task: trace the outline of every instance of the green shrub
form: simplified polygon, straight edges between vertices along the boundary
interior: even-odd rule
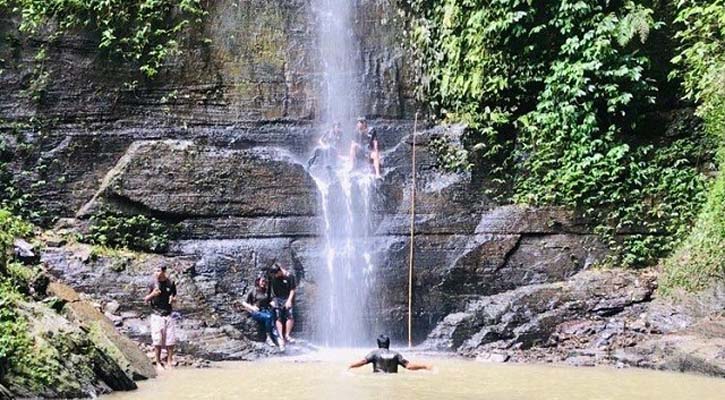
[[[7,267],[10,259],[13,246],[13,242],[16,237],[24,237],[30,234],[32,230],[31,226],[5,209],[0,208],[0,279],[7,271]]]
[[[718,148],[719,175],[695,224],[691,234],[674,255],[664,262],[663,275],[660,286],[664,294],[679,288],[694,291],[705,288],[715,281],[725,282],[725,174],[725,80],[725,1],[686,0],[678,2],[678,15],[676,20],[679,30],[676,35],[681,45],[679,54],[672,60],[678,67],[672,75],[683,79],[686,97],[699,103],[697,113],[703,118],[706,130],[714,140],[713,148]]]
[[[17,311],[18,303],[23,300],[23,296],[19,293],[17,288],[6,280],[0,278],[0,382],[4,381],[6,375],[12,375],[15,382],[34,389],[42,385],[52,385],[56,384],[57,371],[56,364],[47,362],[45,350],[38,347],[29,333],[27,319]]]
[[[51,27],[55,28],[54,36],[81,28],[88,29],[98,34],[98,48],[108,57],[135,64],[144,75],[150,78],[157,75],[166,58],[179,53],[178,36],[189,29],[192,23],[200,23],[205,13],[200,0],[0,0],[0,11],[8,10],[21,16],[20,32],[31,33],[45,32]]]
[[[126,248],[157,253],[166,251],[175,231],[175,227],[155,218],[142,215],[129,216],[112,212],[107,209],[91,216],[87,233],[79,239],[83,242],[115,248]]]
[[[645,131],[655,124],[644,118],[657,109],[658,88],[667,82],[658,82],[660,64],[666,63],[669,49],[657,43],[649,47],[648,38],[661,28],[654,15],[667,15],[665,7],[653,1],[660,9],[654,10],[647,1],[594,1],[560,0],[541,2],[518,0],[405,0],[411,21],[409,34],[421,81],[421,97],[432,106],[434,113],[448,120],[465,122],[469,128],[458,147],[443,139],[432,144],[442,168],[473,170],[488,194],[500,200],[533,205],[561,205],[575,208],[595,223],[595,230],[603,235],[615,251],[614,262],[633,266],[653,263],[681,239],[703,203],[708,181],[702,171],[715,153],[701,129],[681,129],[674,137],[666,135],[659,120],[660,132]]]

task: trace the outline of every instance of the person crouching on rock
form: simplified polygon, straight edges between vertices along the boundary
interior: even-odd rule
[[[169,278],[166,272],[167,266],[161,266],[156,268],[152,282],[148,286],[148,294],[144,297],[144,301],[150,305],[152,310],[152,314],[150,319],[152,342],[155,349],[155,359],[157,368],[164,369],[164,364],[161,360],[161,355],[162,349],[166,349],[167,357],[165,366],[169,368],[173,367],[173,356],[176,339],[175,324],[172,314],[172,306],[177,294],[176,284]]]
[[[285,342],[293,342],[291,332],[294,326],[294,320],[293,307],[296,291],[296,279],[289,271],[283,268],[276,262],[270,270],[271,279],[270,283],[277,330],[280,335],[280,348],[284,350]]]
[[[363,359],[350,365],[348,369],[357,368],[372,362],[374,372],[393,373],[397,373],[399,365],[409,370],[430,370],[433,368],[429,365],[421,364],[415,364],[406,360],[399,352],[389,350],[390,338],[385,335],[380,335],[377,339],[378,349],[371,352]]]
[[[271,298],[268,289],[268,282],[266,276],[260,276],[255,279],[254,287],[247,296],[245,301],[242,302],[242,306],[250,313],[251,318],[263,326],[266,336],[266,343],[273,346],[278,344],[277,338],[274,326],[274,316],[271,305]]]

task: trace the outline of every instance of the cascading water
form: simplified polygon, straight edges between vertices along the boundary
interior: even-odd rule
[[[316,315],[312,318],[315,341],[327,346],[357,346],[369,343],[373,328],[367,315],[370,289],[373,284],[373,271],[374,265],[370,237],[370,212],[374,189],[374,179],[367,169],[352,170],[353,161],[348,158],[355,118],[360,111],[357,95],[359,85],[356,60],[359,59],[352,27],[355,1],[349,0],[314,0],[319,25],[319,45],[322,63],[321,123],[320,132],[328,131],[334,121],[338,121],[342,129],[341,138],[334,143],[328,141],[315,149],[316,156],[310,166],[310,172],[317,184],[321,200],[321,212],[324,222],[321,249],[322,271],[318,271],[318,289],[316,297]]]

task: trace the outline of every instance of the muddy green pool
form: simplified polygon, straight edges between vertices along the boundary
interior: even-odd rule
[[[371,399],[419,400],[466,399],[511,400],[641,400],[647,399],[668,400],[686,399],[701,400],[725,400],[725,380],[694,375],[635,369],[620,369],[601,367],[587,368],[541,365],[491,364],[462,359],[425,356],[409,357],[415,361],[423,361],[434,365],[433,371],[411,372],[404,370],[397,374],[384,375],[372,373],[370,366],[348,371],[345,367],[350,361],[361,358],[366,351],[342,350],[321,352],[299,357],[285,357],[253,362],[238,362],[220,363],[206,369],[179,368],[164,372],[156,379],[139,383],[139,389],[133,392],[117,393],[103,397],[108,400],[259,399],[339,399],[348,400]]]

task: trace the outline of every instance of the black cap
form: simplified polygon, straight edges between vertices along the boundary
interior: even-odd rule
[[[377,339],[377,343],[379,348],[382,348],[389,349],[390,343],[390,339],[387,335],[381,334]]]

